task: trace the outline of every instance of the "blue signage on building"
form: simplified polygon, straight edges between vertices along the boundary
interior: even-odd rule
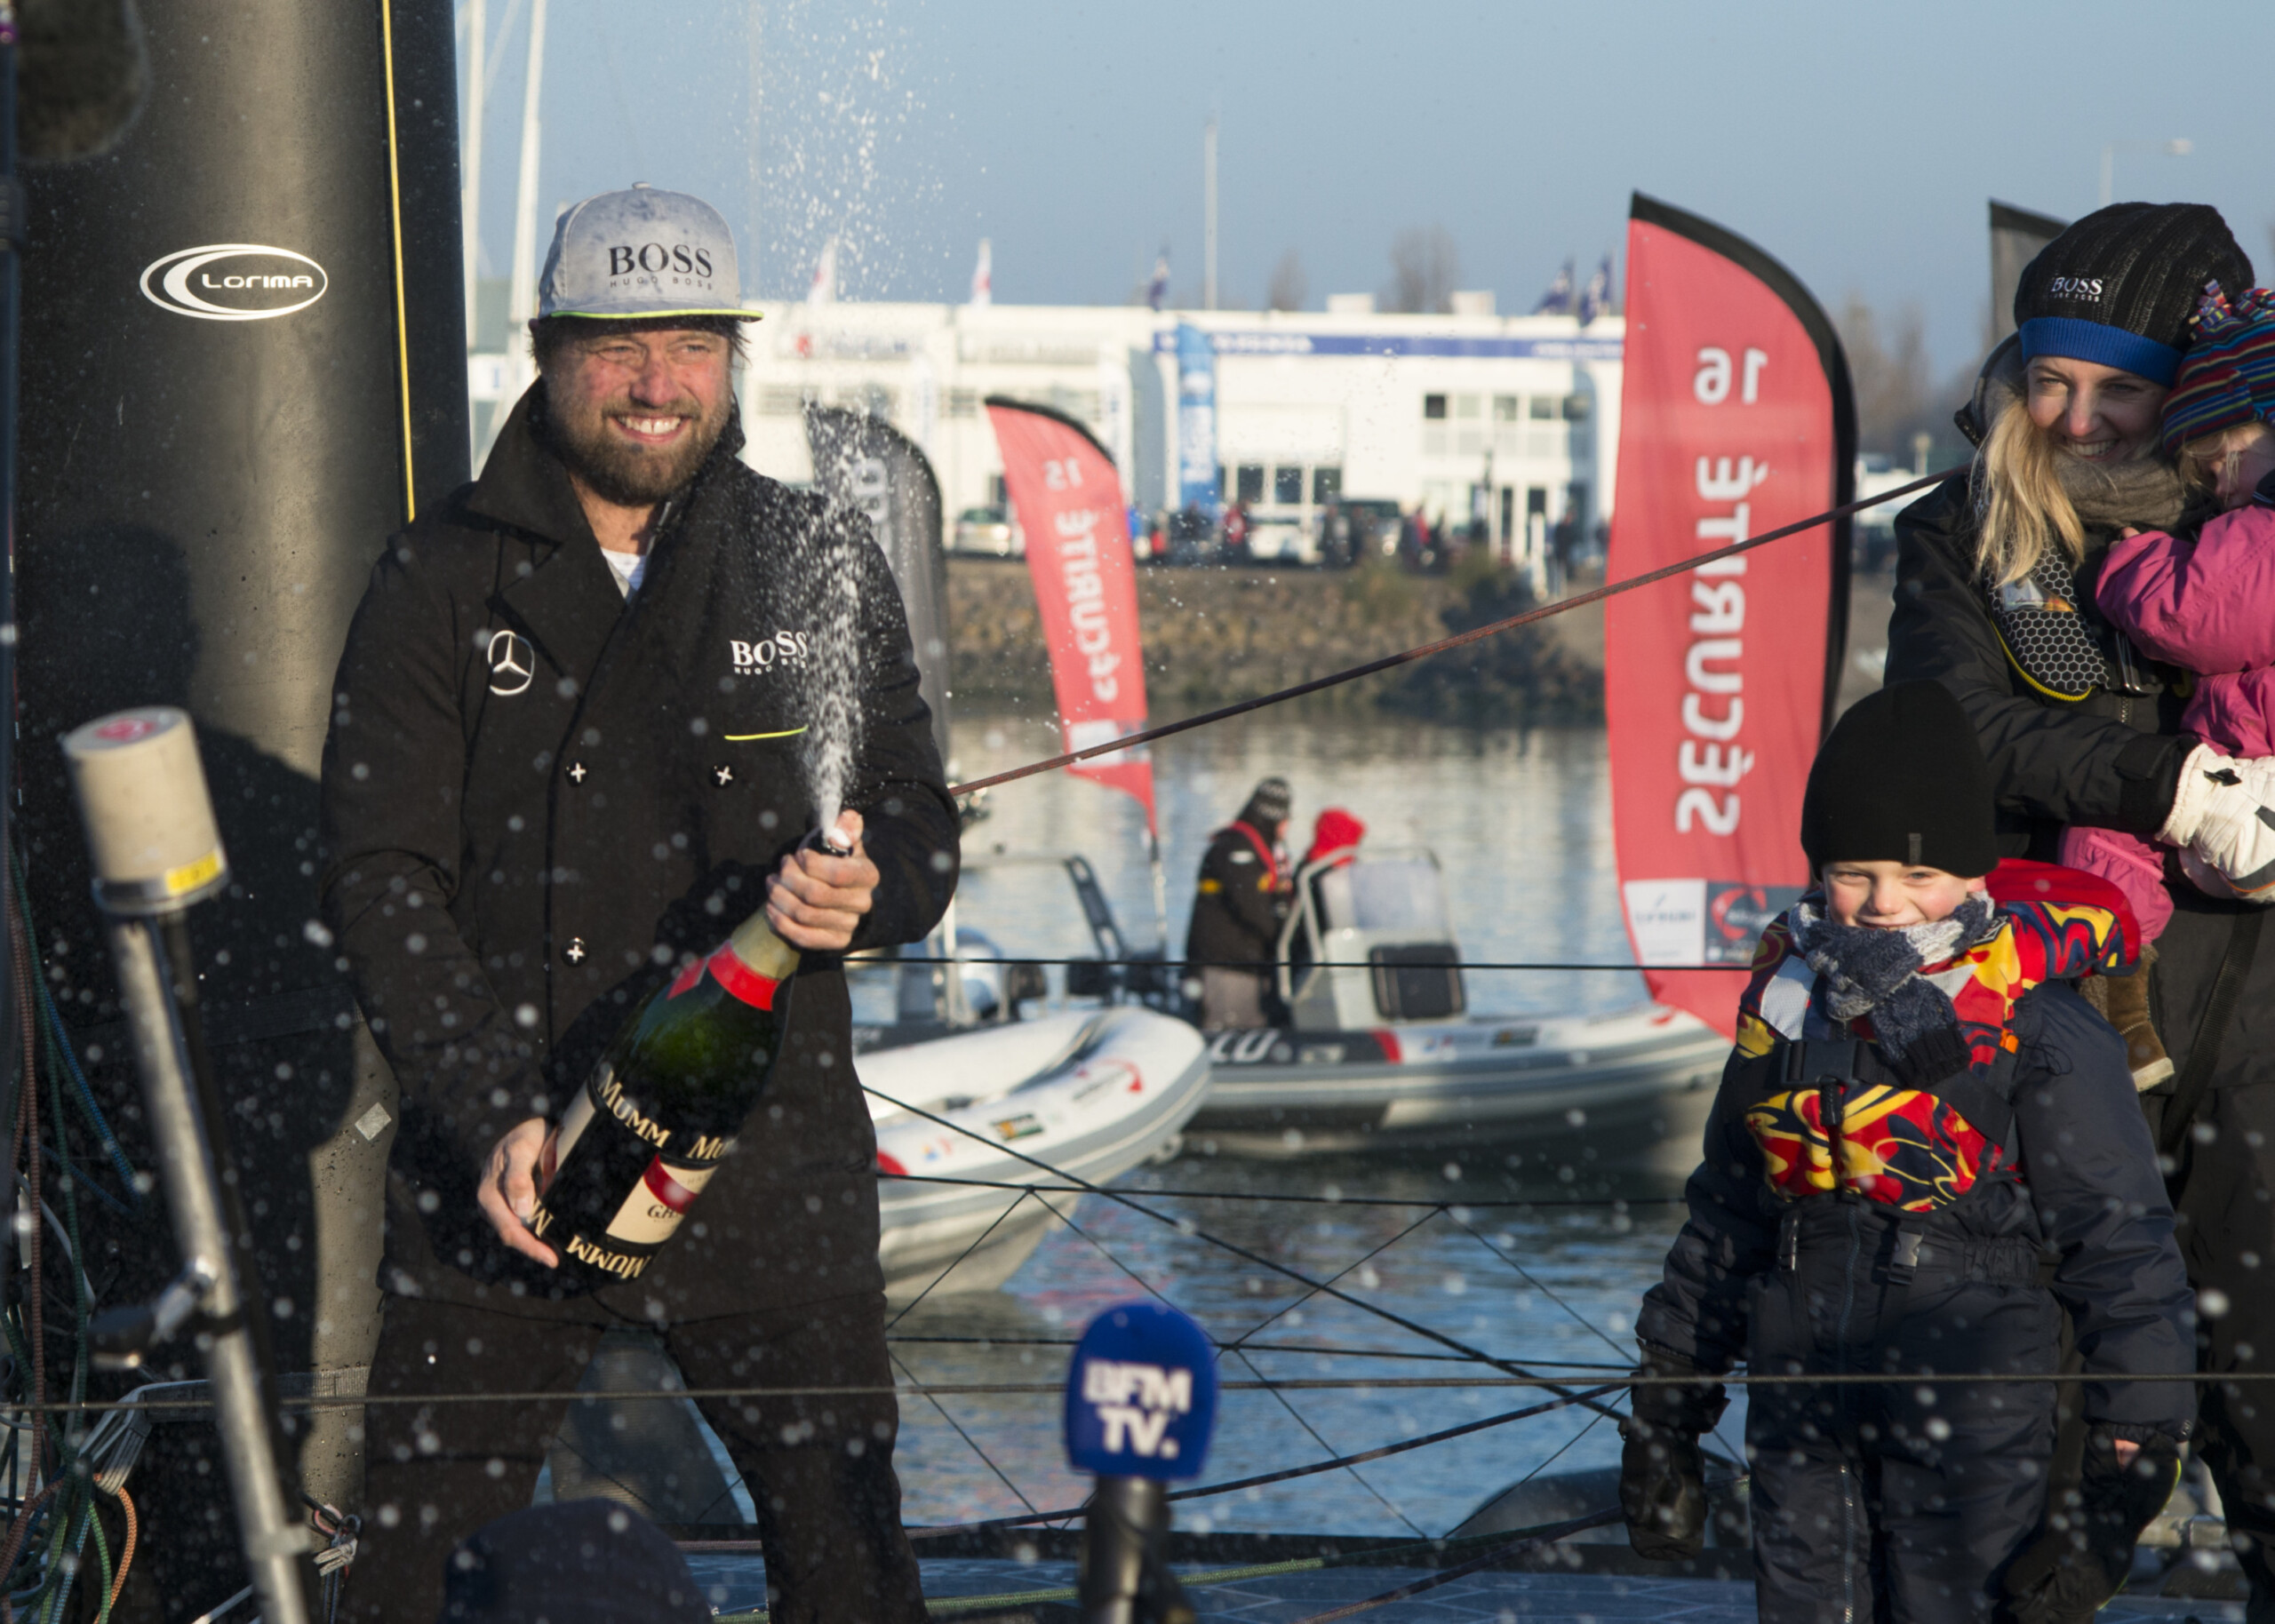
[[[1332,356],[1397,356],[1489,359],[1534,359],[1572,362],[1614,362],[1623,358],[1624,340],[1610,338],[1410,336],[1393,334],[1323,334],[1281,330],[1199,332],[1181,322],[1175,335],[1155,334],[1157,350],[1177,350],[1182,368],[1189,332],[1195,335],[1213,354],[1263,355]]]
[[[1178,322],[1173,341],[1178,375],[1178,466],[1179,506],[1215,513],[1220,503],[1217,441],[1215,348],[1209,335],[1189,322]]]

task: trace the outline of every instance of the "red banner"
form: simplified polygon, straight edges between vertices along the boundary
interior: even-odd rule
[[[1138,617],[1125,499],[1113,459],[1081,424],[1047,408],[991,396],[986,402],[1002,454],[1007,491],[1026,538],[1026,553],[1050,661],[1066,750],[1079,751],[1145,728],[1146,715]],[[1093,759],[1067,769],[1130,794],[1144,806],[1149,834],[1155,828],[1153,775],[1149,753],[1143,746]]]
[[[1798,837],[1806,775],[1830,718],[1845,643],[1849,531],[1845,520],[1608,601],[1606,609],[1606,699],[1616,848],[1630,941],[1655,997],[1732,1033],[1739,975],[1652,967],[1746,964],[1762,927],[1797,896],[1808,879]],[[1759,249],[1716,226],[1638,195],[1631,213],[1617,482],[1607,574],[1615,579],[1645,572],[1847,503],[1853,486],[1855,412],[1846,363],[1832,326],[1803,285]]]

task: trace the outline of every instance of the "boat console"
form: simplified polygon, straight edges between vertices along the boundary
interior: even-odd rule
[[[1458,1018],[1467,1010],[1458,945],[1449,923],[1441,868],[1433,852],[1417,846],[1336,854],[1302,867],[1296,875],[1294,899],[1277,948],[1278,991],[1298,1031],[1355,1031],[1405,1022],[1433,1022]]]

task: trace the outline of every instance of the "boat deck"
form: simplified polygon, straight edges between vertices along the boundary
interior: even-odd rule
[[[1713,1579],[1645,1577],[1602,1572],[1487,1572],[1452,1580],[1424,1594],[1357,1614],[1376,1624],[1751,1624],[1757,1616],[1751,1583]],[[1201,1620],[1288,1624],[1430,1578],[1427,1569],[1353,1567],[1217,1584],[1193,1596]],[[1023,1563],[1003,1558],[947,1558],[923,1561],[924,1586],[939,1620],[1074,1624],[1076,1611],[1066,1602],[979,1608],[956,1608],[956,1598],[999,1597],[1074,1585],[1074,1564],[1062,1560]],[[692,1553],[690,1564],[723,1616],[763,1604],[762,1566],[755,1557]],[[2241,1601],[2127,1593],[2098,1615],[2106,1620],[2199,1619],[2205,1624],[2243,1620]],[[2217,1591],[2234,1588],[2232,1565],[2204,1577],[2214,1582],[2178,1588]]]

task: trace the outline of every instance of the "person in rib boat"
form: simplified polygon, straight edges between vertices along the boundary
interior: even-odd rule
[[[1635,1550],[1663,1561],[1696,1554],[1704,1540],[1707,1495],[1700,1441],[1725,1408],[1721,1375],[1742,1360],[1754,1378],[1832,1373],[1887,1376],[1886,1382],[1752,1386],[1744,1430],[1760,1612],[1765,1620],[2082,1620],[2124,1580],[2136,1539],[2172,1490],[2195,1400],[2183,1376],[2193,1368],[2191,1302],[2173,1222],[2120,1039],[2076,991],[2079,978],[2132,972],[2137,928],[2119,889],[2095,875],[1999,858],[1991,774],[1966,714],[1941,684],[1918,681],[1880,690],[1841,717],[1811,768],[1800,840],[1818,884],[1766,932],[1739,1007],[1736,1041],[1687,1193],[1688,1217],[1639,1318],[1642,1361],[1624,1436],[1620,1497]],[[2048,1516],[2056,1405],[2055,1372],[2065,1310],[2085,1379],[2074,1394],[2089,1429],[2079,1502]],[[1937,1381],[1978,1372],[2018,1381]]]

